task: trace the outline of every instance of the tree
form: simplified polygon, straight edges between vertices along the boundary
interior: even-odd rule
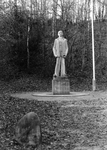
[[[57,14],[57,10],[58,0],[53,0],[53,6],[52,10],[53,8],[52,21],[52,36],[55,37],[56,33],[56,24]]]

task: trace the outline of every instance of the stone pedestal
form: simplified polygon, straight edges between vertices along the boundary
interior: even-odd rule
[[[68,78],[61,77],[56,77],[58,78],[54,78],[52,81],[52,93],[55,95],[61,95],[70,94],[70,83]]]

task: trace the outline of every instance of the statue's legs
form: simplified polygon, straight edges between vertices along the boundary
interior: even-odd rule
[[[59,76],[60,69],[61,63],[61,57],[58,57],[56,60],[55,72],[54,75]]]
[[[55,74],[53,75],[59,76],[61,72],[61,76],[65,76],[66,75],[65,70],[65,59],[62,57],[58,57],[56,61],[55,72]]]
[[[66,75],[65,70],[65,59],[63,58],[61,58],[61,76],[65,76]]]

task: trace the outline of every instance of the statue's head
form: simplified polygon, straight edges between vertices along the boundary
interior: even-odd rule
[[[58,35],[59,37],[63,37],[63,31],[59,30],[61,31],[58,31]]]

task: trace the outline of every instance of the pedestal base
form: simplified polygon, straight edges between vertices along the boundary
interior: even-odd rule
[[[62,94],[60,95],[70,94],[70,83],[68,78],[58,77],[52,80],[52,93],[58,95],[59,95]]]

